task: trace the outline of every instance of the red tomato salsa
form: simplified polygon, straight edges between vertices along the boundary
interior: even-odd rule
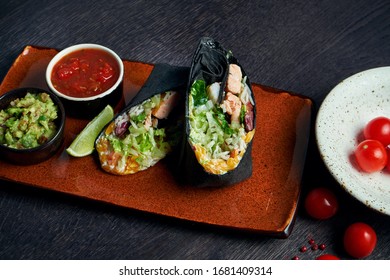
[[[104,51],[95,49],[82,49],[84,50],[75,51],[62,58],[53,68],[51,79],[53,85],[59,92],[72,97],[89,97],[97,95],[107,90],[113,86],[119,77],[119,68],[115,59],[108,53]]]

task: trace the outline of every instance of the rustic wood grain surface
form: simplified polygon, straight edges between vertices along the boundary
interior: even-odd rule
[[[109,1],[16,0],[2,2],[0,13],[0,80],[4,77],[13,62],[25,45],[36,45],[61,49],[76,43],[97,43],[112,48],[123,58],[151,63],[168,63],[178,65],[189,65],[195,46],[201,36],[211,36],[233,50],[253,82],[298,93],[311,98],[315,104],[315,113],[328,92],[339,82],[352,74],[371,68],[390,65],[390,2],[386,0],[254,1],[194,1],[160,1],[127,0]],[[321,253],[333,253],[344,259],[349,258],[342,247],[342,236],[346,226],[355,221],[367,222],[375,228],[379,239],[376,249],[367,259],[390,259],[390,217],[381,214],[369,209],[344,192],[327,171],[318,154],[313,135],[310,141],[301,197],[314,187],[325,186],[334,190],[340,201],[339,213],[331,219],[322,221],[310,219],[300,204],[292,234],[286,239],[278,239],[235,231],[230,231],[138,212],[6,182],[0,180],[0,259],[290,259],[295,256],[305,259],[313,259]],[[300,247],[307,244],[309,237],[327,245],[324,251],[299,252]]]

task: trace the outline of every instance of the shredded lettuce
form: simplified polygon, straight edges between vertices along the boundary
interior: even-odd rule
[[[124,113],[129,115],[122,118],[125,119],[130,123],[127,132],[123,137],[119,137],[112,133],[106,136],[115,152],[122,154],[125,157],[134,157],[134,158],[140,166],[140,170],[146,169],[148,167],[153,165],[166,156],[171,149],[173,143],[167,138],[166,128],[160,128],[146,125],[145,122],[147,118],[151,113],[154,108],[158,106],[161,101],[161,94],[158,94],[138,105],[134,107],[128,112]]]
[[[194,101],[194,106],[197,106],[195,107],[205,104],[208,100],[208,98],[206,90],[206,84],[204,80],[196,80],[193,84],[190,91]]]
[[[205,148],[210,158],[227,160],[230,156],[230,152],[236,149],[241,150],[245,149],[246,145],[245,141],[243,140],[246,133],[244,127],[242,126],[236,128],[231,126],[225,114],[219,104],[205,105],[203,104],[210,104],[207,101],[199,105],[199,99],[195,99],[204,94],[197,91],[207,92],[203,87],[206,83],[202,80],[196,80],[191,87],[191,94],[189,98],[189,120],[191,129],[190,130],[190,142],[193,144],[199,144]]]
[[[232,135],[233,134],[233,130],[229,125],[223,112],[221,108],[219,108],[215,107],[213,116],[224,132],[225,133],[228,135]]]
[[[240,123],[244,123],[245,121],[245,115],[247,111],[247,109],[245,104],[244,103],[241,107],[240,116]]]
[[[146,119],[146,115],[145,112],[142,112],[142,113],[138,115],[132,116],[132,120],[136,122],[141,122],[145,120]]]

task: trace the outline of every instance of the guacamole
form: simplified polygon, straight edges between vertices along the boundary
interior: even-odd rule
[[[11,148],[20,149],[34,148],[43,144],[50,140],[55,134],[57,129],[54,121],[57,117],[58,108],[47,93],[44,92],[36,94],[27,93],[25,97],[13,100],[7,108],[0,111],[0,144],[7,146]]]

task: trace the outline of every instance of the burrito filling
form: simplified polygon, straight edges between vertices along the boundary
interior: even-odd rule
[[[117,117],[107,127],[98,139],[96,143],[96,148],[98,152],[102,168],[107,172],[120,175],[132,174],[152,166],[165,157],[179,141],[180,134],[178,122],[179,118],[174,118],[173,122],[167,119],[170,114],[178,102],[179,94],[173,91],[168,91],[162,94],[158,94],[138,105],[131,108]]]
[[[205,81],[200,79],[194,81],[190,89],[189,102],[189,113],[190,133],[189,141],[194,150],[197,160],[203,167],[209,173],[222,175],[236,168],[244,154],[248,144],[252,140],[255,131],[254,126],[254,113],[253,111],[254,103],[250,89],[246,82],[247,77],[242,77],[241,68],[235,64],[229,64],[229,73],[226,85],[224,89],[223,100],[219,102],[219,97],[221,82],[216,82],[207,86]]]

